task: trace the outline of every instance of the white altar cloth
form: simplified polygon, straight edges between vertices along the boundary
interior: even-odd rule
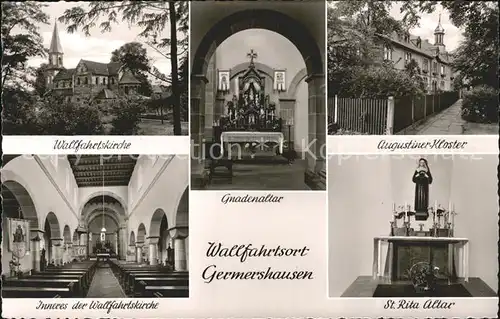
[[[280,154],[284,153],[283,152],[284,136],[282,132],[265,132],[243,131],[230,131],[226,132],[221,132],[221,148],[223,151],[224,143],[239,142],[252,142],[259,143],[263,144],[269,142],[273,142],[278,143],[279,147]]]

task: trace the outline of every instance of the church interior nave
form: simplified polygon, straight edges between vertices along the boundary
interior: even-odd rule
[[[111,156],[104,155],[62,156],[19,155],[4,158],[4,165],[2,169],[2,195],[4,199],[3,230],[3,251],[2,258],[3,298],[82,297],[107,298],[116,297],[188,297],[189,277],[188,174],[187,159],[172,155],[152,156],[115,155]]]

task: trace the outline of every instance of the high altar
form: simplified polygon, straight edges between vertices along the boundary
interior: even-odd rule
[[[257,55],[253,50],[248,55],[250,58],[250,63],[247,70],[240,76],[236,78],[236,89],[231,100],[226,102],[224,113],[219,119],[214,120],[213,126],[214,142],[220,142],[221,152],[229,158],[240,157],[242,156],[241,152],[235,154],[231,154],[233,145],[237,144],[245,150],[249,151],[251,158],[257,149],[266,150],[271,150],[276,147],[275,155],[283,154],[283,150],[285,141],[282,131],[283,127],[283,120],[278,114],[276,103],[270,100],[270,96],[265,91],[265,79],[256,69],[254,61]],[[219,84],[218,86],[220,91],[229,92],[230,86],[228,85],[230,76],[229,71],[219,73]],[[275,85],[278,90],[284,87]],[[279,78],[279,80],[284,80],[284,78]]]

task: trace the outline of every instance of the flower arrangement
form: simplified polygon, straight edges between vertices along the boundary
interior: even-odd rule
[[[255,157],[256,149],[258,144],[256,142],[252,142],[250,143],[246,143],[243,147],[251,153],[250,155],[253,159]]]
[[[408,276],[412,283],[417,293],[422,293],[434,290],[435,281],[436,277],[436,273],[439,271],[439,267],[433,266],[426,262],[417,262],[410,268],[408,272]]]

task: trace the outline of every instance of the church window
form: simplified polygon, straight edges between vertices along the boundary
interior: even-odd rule
[[[436,73],[437,73],[438,67],[438,66],[437,62],[433,62],[433,72]]]
[[[77,78],[77,85],[80,85],[81,83],[80,78]]]
[[[57,81],[55,84],[56,89],[57,88],[59,87],[59,83]]]
[[[88,79],[86,76],[84,79],[84,84],[88,84]]]
[[[445,66],[443,65],[441,65],[441,74],[444,75],[445,75]]]
[[[406,52],[405,55],[405,64],[407,64],[411,61],[412,57],[412,54],[410,52]]]
[[[104,76],[103,80],[103,84],[106,85],[106,78]]]
[[[384,46],[384,60],[387,60],[391,61],[392,59],[392,49],[388,46]]]
[[[99,79],[97,76],[95,79],[95,84],[98,85],[99,83]]]
[[[115,84],[115,80],[112,76],[111,80],[111,84]]]
[[[425,58],[423,60],[423,68],[422,68],[424,72],[427,72],[429,67],[429,60]]]
[[[62,65],[62,57],[59,57],[58,59],[59,65]]]

